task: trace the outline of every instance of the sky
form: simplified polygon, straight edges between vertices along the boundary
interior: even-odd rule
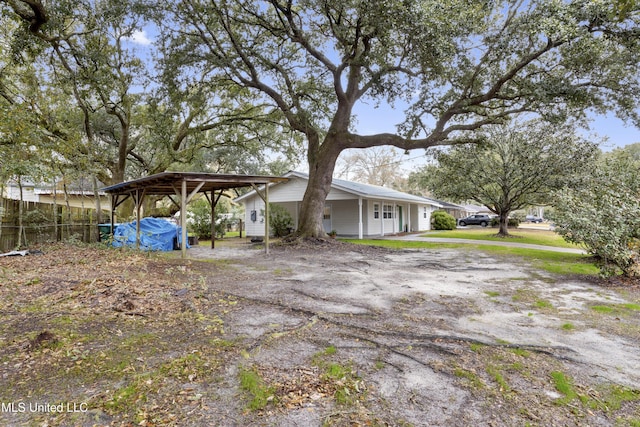
[[[591,128],[580,130],[587,139],[600,143],[600,148],[605,152],[631,144],[640,142],[640,129],[630,124],[626,124],[612,113],[607,115],[598,115],[592,114]],[[363,134],[371,134],[395,131],[395,125],[403,120],[402,109],[395,110],[388,107],[373,108],[366,106],[359,106],[356,112],[357,116],[356,131]],[[401,155],[398,166],[406,174],[417,169],[426,164],[425,150],[413,150],[405,155]],[[403,153],[402,149],[397,151],[399,155]]]
[[[612,114],[598,115],[592,114],[591,128],[582,130],[585,137],[602,139],[600,146],[603,151],[608,151],[631,144],[640,142],[640,129],[630,124],[626,124]],[[394,109],[388,106],[383,106],[376,108],[366,105],[358,105],[355,112],[357,116],[356,131],[362,134],[372,134],[386,132],[395,133],[396,125],[403,120],[403,108]],[[134,33],[129,39],[137,53],[147,57],[147,50],[153,42],[153,35],[142,30]],[[414,150],[403,157],[401,167],[408,172],[424,164],[424,150]]]

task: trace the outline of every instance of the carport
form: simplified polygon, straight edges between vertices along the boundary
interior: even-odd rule
[[[271,183],[287,181],[289,178],[270,176],[222,174],[187,172],[165,172],[110,186],[101,189],[111,196],[111,233],[113,230],[116,208],[129,198],[134,201],[136,216],[136,242],[139,247],[140,235],[139,225],[141,217],[141,209],[145,196],[167,196],[180,210],[181,235],[182,242],[181,247],[182,257],[186,258],[187,227],[186,218],[186,208],[188,204],[196,194],[203,193],[211,206],[212,228],[212,249],[215,244],[214,222],[216,205],[225,191],[230,189],[246,187],[253,187],[265,203],[265,251],[269,253],[269,234],[270,228],[269,213],[268,190]]]

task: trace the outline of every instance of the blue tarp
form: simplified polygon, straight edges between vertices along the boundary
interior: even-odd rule
[[[180,244],[181,240],[181,228],[168,221],[161,219],[149,217],[140,220],[140,249],[152,251],[172,251],[174,248],[174,240]],[[127,246],[136,247],[136,221],[132,222],[118,225],[114,232],[113,246],[118,247]],[[187,241],[187,248],[189,247]]]

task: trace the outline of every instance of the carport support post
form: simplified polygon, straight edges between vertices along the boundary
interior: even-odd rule
[[[140,249],[140,229],[141,211],[141,204],[142,206],[141,199],[140,190],[136,190],[135,194],[136,212],[136,249]]]
[[[204,194],[211,207],[211,225],[210,229],[211,233],[211,248],[214,249],[215,247],[215,208],[223,193],[221,190],[217,197],[215,195],[215,190],[211,190],[211,197],[205,192]]]
[[[363,202],[362,197],[358,197],[359,211],[359,226],[358,239],[362,240],[363,238]]]
[[[266,254],[269,254],[269,246],[270,224],[270,219],[269,196],[269,184],[268,181],[265,185],[265,201],[264,199],[265,205],[265,250]]]
[[[186,219],[187,191],[187,183],[185,179],[182,180],[181,197],[181,209],[180,207],[181,215],[181,255],[184,260],[186,258],[187,240],[187,223]]]

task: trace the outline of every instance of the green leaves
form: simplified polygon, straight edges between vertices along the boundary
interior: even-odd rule
[[[602,274],[606,276],[621,273],[628,276],[640,275],[639,263],[640,259],[640,175],[640,163],[624,150],[618,150],[607,156],[591,172],[590,178],[581,187],[564,189],[556,194],[557,231],[568,241],[585,245],[590,253],[598,257]]]
[[[428,183],[431,191],[439,197],[455,200],[473,200],[487,207],[497,214],[506,216],[510,212],[530,205],[547,203],[552,190],[561,188],[566,185],[579,182],[582,173],[596,153],[595,144],[582,140],[571,133],[571,127],[559,128],[536,121],[520,123],[517,122],[510,126],[497,126],[488,128],[484,134],[485,144],[456,146],[447,151],[439,151],[434,154],[439,166],[430,168],[431,178]]]

